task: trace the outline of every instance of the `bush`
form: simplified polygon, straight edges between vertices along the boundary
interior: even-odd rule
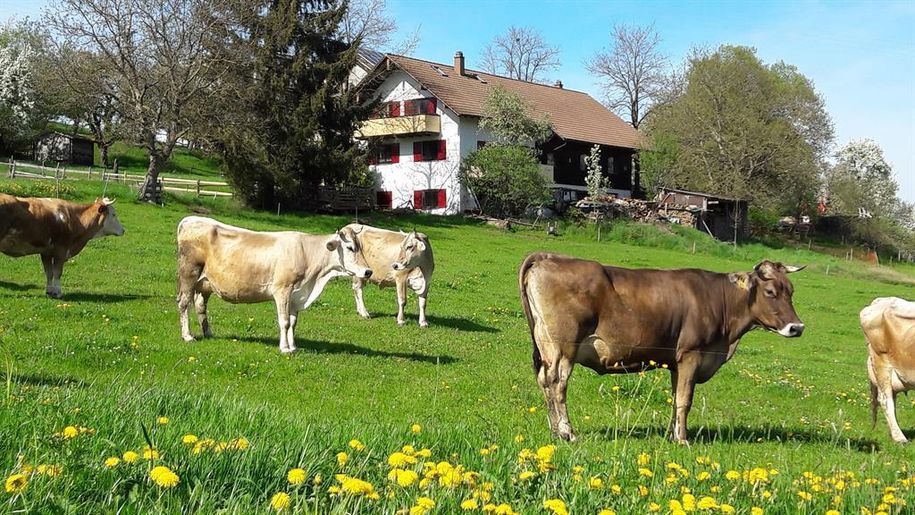
[[[477,200],[482,213],[497,217],[518,216],[522,215],[528,206],[541,204],[549,200],[549,195],[544,177],[540,173],[539,166],[530,149],[519,145],[491,143],[467,156],[462,163],[460,173],[462,181],[471,189]]]

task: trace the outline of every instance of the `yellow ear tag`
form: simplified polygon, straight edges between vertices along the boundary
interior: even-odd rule
[[[749,288],[749,281],[748,276],[744,275],[740,275],[742,276],[739,276],[736,283],[737,287],[741,289],[748,290]]]

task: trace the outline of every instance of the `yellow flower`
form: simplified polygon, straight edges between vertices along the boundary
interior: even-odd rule
[[[392,469],[388,475],[389,480],[396,482],[400,487],[408,487],[415,483],[418,479],[418,474],[411,470]]]
[[[540,447],[536,452],[537,459],[544,462],[549,462],[552,460],[556,447],[556,446],[551,444],[544,446]]]
[[[547,510],[556,515],[568,515],[568,511],[566,506],[564,502],[560,499],[548,499],[543,502],[543,508]]]
[[[287,475],[287,479],[290,484],[297,485],[301,484],[305,481],[307,476],[304,470],[300,468],[293,468],[288,471]]]
[[[421,433],[422,429],[421,425],[417,423],[413,423],[411,427],[411,431],[413,434],[417,434]]]
[[[648,506],[648,511],[653,513],[658,512],[661,510],[661,506],[657,503],[653,502],[650,502]]]
[[[182,437],[182,443],[190,445],[195,443],[198,441],[198,437],[195,435],[191,434],[187,434]]]
[[[422,449],[416,453],[416,456],[424,458],[428,458],[431,457],[431,450],[427,448]]]
[[[71,439],[76,437],[79,433],[79,431],[76,427],[71,425],[72,426],[67,426],[63,429],[62,434],[63,438],[67,439]]]
[[[400,452],[395,452],[388,457],[388,463],[391,467],[396,468],[402,468],[407,466],[416,464],[418,460],[414,457]]]
[[[712,497],[705,496],[700,499],[698,503],[698,508],[704,510],[708,510],[718,508],[718,504]]]
[[[169,422],[169,418],[164,416],[161,416],[157,418],[157,423],[161,425],[167,425]]]
[[[646,468],[639,468],[638,471],[641,476],[650,477],[648,478],[653,477],[653,472],[650,470]]]
[[[48,465],[42,464],[38,466],[37,471],[40,474],[46,475],[52,477],[59,476],[62,472],[62,467],[58,465]]]
[[[360,479],[343,474],[336,474],[335,479],[341,484],[341,488],[343,492],[359,495],[363,495],[370,498],[374,497],[374,494],[378,494],[374,491],[374,487],[369,483]]]
[[[358,452],[364,450],[366,447],[362,442],[357,439],[353,439],[348,443],[349,447]]]
[[[808,501],[812,499],[812,495],[808,492],[804,491],[798,491],[797,493],[800,498],[806,501]]]
[[[109,457],[104,461],[104,465],[108,468],[114,468],[120,463],[121,459],[117,457]]]
[[[153,468],[149,473],[149,477],[154,483],[163,488],[171,488],[177,485],[180,480],[179,476],[172,471],[167,467],[159,465]]]
[[[710,472],[705,471],[701,471],[696,475],[696,479],[699,481],[703,481],[708,480],[711,476]]]
[[[603,488],[604,484],[602,479],[599,477],[591,477],[589,480],[589,487],[593,489],[599,489]]]
[[[427,509],[425,510],[430,510],[435,507],[435,503],[433,499],[426,497],[418,497],[416,503],[416,505],[420,507]]]
[[[523,435],[519,434],[514,437],[514,441],[517,443],[521,443],[524,442],[525,439]]]
[[[26,489],[28,482],[26,475],[22,474],[13,474],[7,478],[5,482],[5,491],[8,493],[17,493],[21,492]]]
[[[736,509],[731,505],[725,503],[720,505],[719,508],[723,514],[731,514],[735,513]]]
[[[233,439],[230,443],[230,448],[237,450],[244,450],[249,449],[250,443],[247,439],[243,437]]]
[[[273,510],[277,511],[281,511],[287,509],[290,505],[290,497],[287,493],[283,492],[279,492],[274,494],[270,502],[270,506]]]
[[[725,477],[726,479],[731,481],[735,480],[740,479],[741,475],[740,473],[734,470],[730,470],[726,472]]]
[[[682,496],[683,509],[688,512],[695,511],[697,506],[695,497],[691,494],[687,493]]]
[[[603,509],[598,512],[598,515],[617,515],[615,511],[610,509]]]
[[[477,501],[474,499],[466,499],[460,504],[460,508],[465,511],[470,511],[477,510],[479,506]]]
[[[336,461],[337,459],[338,466],[343,467],[345,466],[349,458],[348,454],[345,452],[339,452],[336,456]]]
[[[143,455],[144,459],[150,460],[154,460],[160,458],[160,454],[158,450],[147,446],[143,451]]]
[[[638,456],[637,460],[637,464],[640,466],[644,466],[649,464],[651,460],[651,456],[646,453],[642,453]]]
[[[764,510],[761,508],[755,506],[751,508],[751,515],[764,515]]]
[[[526,470],[521,472],[518,477],[520,481],[521,480],[524,481],[530,479],[536,475],[536,473],[529,471]]]
[[[841,515],[841,513],[837,510],[829,510],[825,512],[825,515]]]
[[[638,487],[639,495],[643,497],[648,496],[649,492],[648,488],[643,485],[638,485]]]
[[[122,457],[124,462],[128,463],[132,463],[136,461],[139,457],[137,453],[132,451],[126,451],[123,455]]]
[[[532,407],[527,408],[528,413],[532,413],[530,414],[536,413],[537,409],[538,408],[534,406],[530,406]]]
[[[618,494],[621,493],[622,489],[620,485],[616,484],[612,484],[610,488],[611,490],[614,494]]]

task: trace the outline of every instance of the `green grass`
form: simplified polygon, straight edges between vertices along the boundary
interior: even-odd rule
[[[408,326],[396,326],[394,291],[371,288],[364,294],[373,319],[357,317],[349,284],[339,279],[299,319],[296,355],[280,356],[273,304],[232,305],[213,299],[209,317],[217,337],[188,344],[180,340],[175,301],[175,226],[189,212],[205,212],[226,222],[260,230],[290,229],[325,234],[350,221],[347,217],[286,215],[252,212],[218,200],[199,203],[171,198],[164,208],[137,203],[126,187],[111,185],[126,236],[94,240],[64,268],[62,301],[46,299],[38,257],[0,258],[0,376],[5,382],[0,417],[0,473],[3,480],[28,465],[60,465],[61,475],[30,474],[28,488],[18,496],[0,492],[0,512],[91,513],[264,512],[275,492],[289,492],[294,510],[307,513],[391,513],[412,507],[420,494],[434,499],[437,513],[450,513],[490,481],[492,503],[508,503],[518,513],[543,513],[542,501],[558,497],[575,513],[595,513],[606,507],[621,513],[645,513],[654,502],[667,514],[670,499],[682,499],[681,486],[747,513],[756,505],[769,513],[858,513],[861,507],[876,509],[887,486],[896,486],[895,499],[912,498],[914,448],[892,444],[883,421],[870,428],[865,369],[866,352],[856,313],[876,296],[911,296],[912,268],[872,268],[800,249],[723,245],[695,233],[620,223],[604,231],[598,244],[593,227],[566,227],[557,238],[526,230],[508,233],[459,218],[374,216],[370,223],[388,228],[416,228],[429,234],[437,259],[429,300],[430,329],[417,327],[415,299],[410,297]],[[666,372],[600,377],[579,366],[570,381],[568,410],[581,439],[573,445],[550,440],[542,396],[531,371],[529,335],[518,301],[516,270],[524,255],[542,248],[631,267],[698,267],[721,271],[748,270],[763,257],[810,266],[794,276],[796,309],[808,328],[802,338],[790,340],[759,331],[747,334],[734,358],[709,383],[699,386],[690,419],[690,448],[665,440],[670,390]],[[480,474],[475,486],[444,487],[434,478],[426,488],[391,486],[387,456],[408,444],[431,450],[431,461],[448,461]],[[143,460],[106,470],[104,460],[151,444],[162,452],[159,461],[181,476],[174,489],[160,489],[147,478],[153,463]],[[377,501],[353,495],[331,496],[339,451],[350,455],[343,472],[370,482],[381,495]],[[519,463],[518,453],[555,443],[554,470],[521,481],[520,472],[538,467]],[[249,449],[195,454],[180,439],[185,433],[227,442],[242,436],[251,442]],[[778,472],[757,484],[725,478],[727,470],[742,472],[759,467]],[[84,201],[97,197],[97,183],[68,182],[67,196]],[[914,437],[915,409],[910,399],[899,397],[899,423]],[[669,485],[665,482],[667,462],[679,463],[690,474]],[[309,480],[298,487],[287,484],[286,472],[302,466]],[[53,436],[69,424],[95,430],[70,439]],[[40,187],[27,182],[0,180],[0,192]],[[650,456],[651,479],[638,474],[640,453]],[[347,446],[352,438],[367,445],[361,452]],[[589,489],[590,477],[602,478],[603,488]],[[912,508],[908,506],[887,505],[896,514]],[[484,457],[479,450],[494,444],[499,447]]]

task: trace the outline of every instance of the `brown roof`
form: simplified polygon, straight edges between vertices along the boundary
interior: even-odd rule
[[[456,75],[453,66],[396,55],[387,55],[388,59],[413,77],[459,115],[482,116],[484,102],[490,88],[495,85],[499,85],[525,99],[537,115],[544,113],[548,114],[555,133],[564,139],[628,148],[639,148],[641,137],[637,131],[586,93],[542,84],[527,82],[467,69],[464,75]],[[438,72],[433,66],[438,67],[445,75]]]

